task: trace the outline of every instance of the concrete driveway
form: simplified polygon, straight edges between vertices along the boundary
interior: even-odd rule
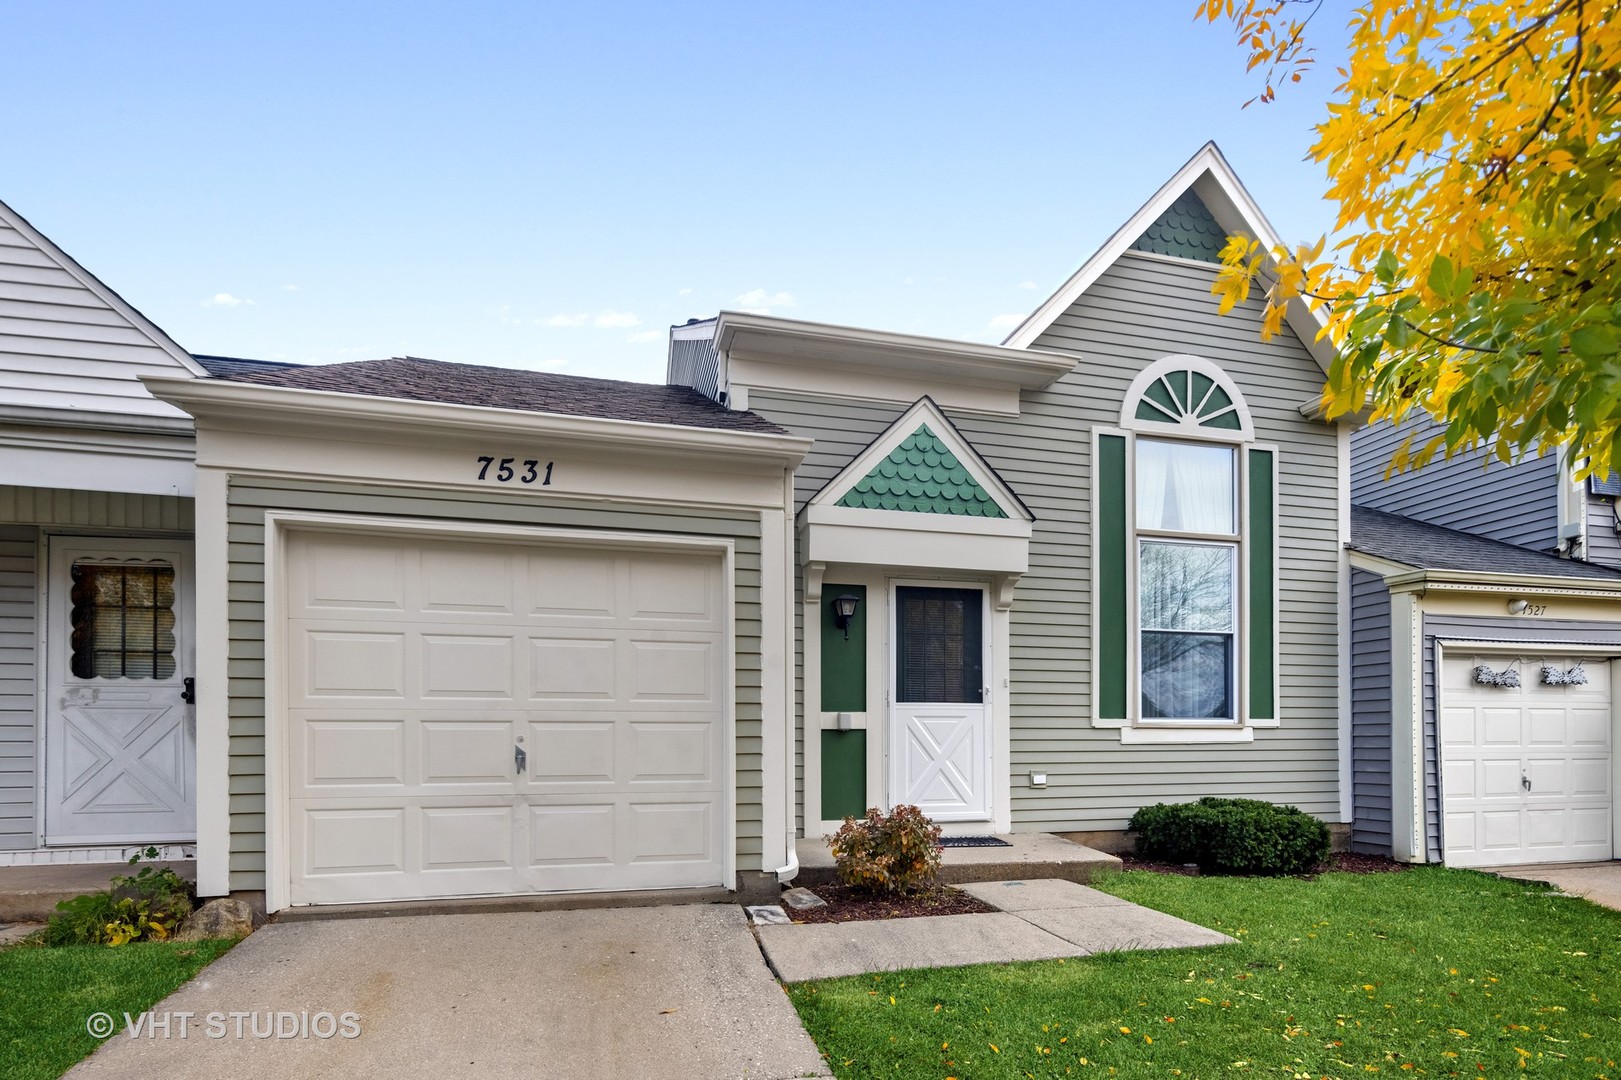
[[[207,1076],[212,1078],[403,1077],[645,1078],[781,1080],[830,1074],[778,983],[772,977],[737,905],[690,905],[610,910],[425,916],[273,924],[259,931],[157,1007],[134,1038],[117,1016],[118,1031],[69,1077]]]
[[[1566,893],[1583,897],[1599,905],[1621,910],[1621,860],[1601,863],[1579,864],[1552,864],[1533,866],[1496,868],[1490,871],[1504,877],[1548,883]]]

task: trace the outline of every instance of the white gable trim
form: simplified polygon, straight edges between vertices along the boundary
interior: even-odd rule
[[[205,377],[208,373],[190,354],[147,318],[35,228],[23,217],[0,200],[0,218],[109,307],[116,312],[193,376]]]
[[[837,502],[922,425],[928,426],[970,475],[993,499],[1008,517],[1004,519],[949,516],[959,531],[962,525],[970,522],[983,525],[1007,521],[1030,523],[1035,519],[1017,495],[996,473],[930,397],[924,395],[827,483],[806,505],[806,512],[819,508],[869,514],[885,512],[836,507]],[[905,512],[907,518],[928,517],[932,515]]]
[[[1128,250],[1138,237],[1165,212],[1182,193],[1192,188],[1223,228],[1230,232],[1247,232],[1270,250],[1283,242],[1240,181],[1214,142],[1207,143],[1061,286],[1003,341],[1004,347],[1027,348]],[[1324,325],[1321,315],[1299,299],[1288,302],[1285,320],[1326,373],[1334,358],[1333,345],[1319,334]]]

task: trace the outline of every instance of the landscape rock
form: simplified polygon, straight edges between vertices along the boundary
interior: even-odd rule
[[[814,892],[807,888],[797,887],[786,891],[781,896],[782,903],[788,907],[797,910],[826,906],[826,902]]]
[[[210,900],[195,911],[188,917],[174,936],[175,941],[191,941],[218,938],[245,937],[255,929],[255,919],[252,907],[245,901],[226,897]]]

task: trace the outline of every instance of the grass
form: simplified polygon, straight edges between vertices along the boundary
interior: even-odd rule
[[[1534,1075],[1621,1078],[1621,914],[1536,886],[1467,871],[1417,868],[1394,874],[1326,874],[1314,880],[1177,877],[1140,872],[1112,875],[1097,884],[1110,893],[1226,932],[1239,943],[1214,949],[1113,954],[1081,959],[904,972],[795,984],[788,993],[839,1078],[1226,1077],[1244,1075],[1302,1078],[1395,1075],[1498,1077]]]
[[[234,940],[212,940],[182,943],[137,943],[120,946],[72,946],[51,948],[25,943],[0,950],[0,1076],[12,1080],[46,1080],[57,1077],[103,1042],[87,1033],[87,1018],[98,1011],[112,1014],[122,1032],[124,1014],[144,1011],[196,975],[198,971],[233,946]]]

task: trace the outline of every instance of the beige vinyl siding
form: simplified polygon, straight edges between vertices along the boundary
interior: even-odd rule
[[[186,370],[177,359],[46,252],[0,216],[0,401],[14,406],[181,418],[183,412],[151,397],[137,379],[142,374],[181,374]]]
[[[1378,423],[1359,430],[1353,435],[1352,503],[1544,552],[1554,552],[1558,543],[1558,469],[1556,455],[1550,453],[1504,465],[1482,449],[1448,459],[1439,454],[1421,469],[1385,475],[1394,454],[1411,435],[1415,451],[1445,429],[1425,414],[1410,416],[1400,424]]]
[[[0,850],[19,850],[37,847],[36,820],[36,709],[37,585],[36,568],[38,533],[35,527],[0,525]]]
[[[990,418],[950,412],[965,435],[1036,515],[1029,572],[1018,585],[1011,614],[1011,786],[1014,828],[1021,831],[1119,829],[1142,804],[1212,795],[1242,795],[1290,803],[1331,820],[1338,819],[1338,571],[1342,555],[1338,536],[1337,437],[1332,427],[1303,418],[1298,407],[1319,397],[1324,376],[1299,341],[1287,334],[1264,345],[1259,338],[1260,304],[1251,302],[1227,317],[1218,316],[1210,289],[1214,266],[1127,253],[1033,344],[1034,348],[1078,353],[1076,369],[1045,391],[1023,394],[1018,418]],[[1090,441],[1093,426],[1116,426],[1128,384],[1141,369],[1173,352],[1198,354],[1221,365],[1237,383],[1254,417],[1258,440],[1278,445],[1279,729],[1259,729],[1254,744],[1122,745],[1117,731],[1090,726]],[[809,497],[909,404],[875,405],[753,391],[749,407],[817,443],[799,471],[799,499]],[[1027,785],[1031,770],[1049,773],[1045,790]]]
[[[229,590],[230,886],[233,891],[265,889],[264,681],[265,513],[270,510],[291,510],[735,538],[735,595],[737,850],[740,871],[756,866],[762,850],[760,531],[758,515],[606,503],[539,501],[532,496],[450,492],[302,481],[232,479],[228,499]]]

